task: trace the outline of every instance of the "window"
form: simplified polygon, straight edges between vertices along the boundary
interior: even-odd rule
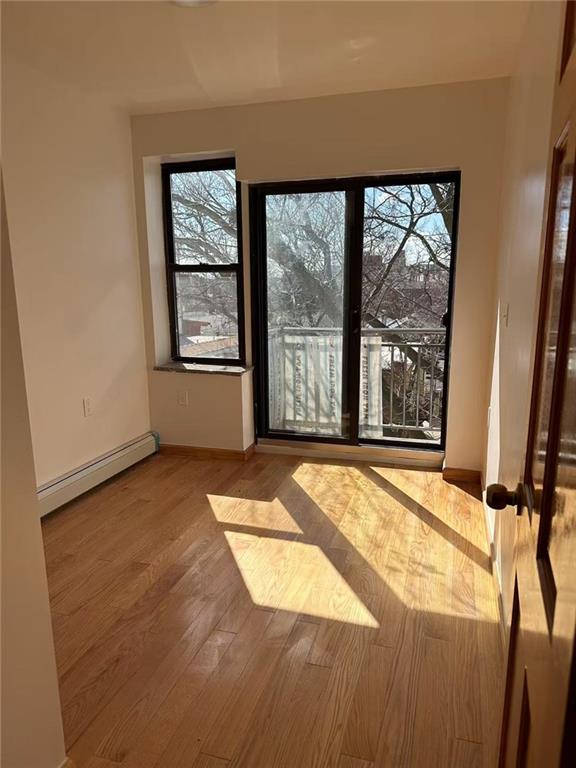
[[[234,159],[164,164],[162,170],[168,297],[170,317],[172,356],[174,360],[218,364],[243,364],[245,360],[240,203],[240,188],[236,181]]]

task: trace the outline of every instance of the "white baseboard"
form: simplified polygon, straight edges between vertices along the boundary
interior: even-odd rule
[[[150,432],[140,437],[115,449],[93,461],[79,467],[63,476],[41,486],[37,490],[40,512],[41,517],[52,511],[87,491],[156,451],[157,447],[155,436]]]

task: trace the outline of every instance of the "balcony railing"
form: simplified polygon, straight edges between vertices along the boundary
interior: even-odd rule
[[[368,328],[361,331],[359,435],[365,439],[395,439],[438,443],[441,435],[445,357],[445,329],[386,329]],[[337,329],[284,327],[269,332],[269,408],[271,428],[324,435],[339,435],[342,430],[342,332]]]

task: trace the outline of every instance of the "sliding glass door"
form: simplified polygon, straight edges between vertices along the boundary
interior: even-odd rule
[[[453,224],[456,182],[446,179],[430,180],[422,183],[410,181],[366,187],[364,191],[364,214],[362,264],[361,355],[360,364],[361,382],[359,435],[361,439],[408,441],[439,445],[442,439],[447,363],[447,322],[449,314],[453,244]]]
[[[339,437],[347,436],[347,428],[343,418],[343,353],[345,230],[345,192],[329,191],[266,195],[265,212],[266,321],[268,370],[267,382],[269,430]]]
[[[438,447],[444,445],[452,286],[459,180],[457,172],[395,177],[256,185],[251,190],[251,235],[253,243],[254,339],[257,350],[258,393],[258,430],[260,437],[284,437],[354,444],[368,442]]]

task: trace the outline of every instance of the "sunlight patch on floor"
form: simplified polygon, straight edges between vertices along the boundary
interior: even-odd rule
[[[386,619],[369,601],[379,620],[371,614],[360,595],[377,593],[382,589],[408,609],[440,616],[489,621],[493,615],[491,574],[469,556],[465,529],[460,533],[431,512],[441,530],[436,530],[398,499],[356,469],[337,468],[345,477],[339,481],[339,493],[332,493],[330,473],[318,480],[317,465],[302,463],[274,499],[268,501],[213,495],[207,496],[214,514],[219,523],[262,529],[257,533],[271,532],[269,536],[250,532],[223,531],[254,604],[375,628]],[[330,552],[348,552],[343,577],[329,559]],[[414,531],[418,532],[420,544],[407,552],[403,545],[405,537],[414,537]],[[326,543],[323,547],[300,541],[304,536],[309,541],[320,534]],[[437,477],[433,476],[422,483],[422,494],[432,488]],[[333,536],[325,536],[328,520],[333,527]],[[381,478],[388,471],[375,466]],[[290,534],[280,538],[273,533]],[[455,542],[448,535],[453,529]]]
[[[302,530],[280,500],[276,498],[271,501],[256,500],[208,494],[207,497],[216,520],[221,523],[263,528],[274,531],[301,534]]]
[[[238,550],[235,532],[225,531],[225,535],[247,588],[254,603],[260,606],[306,614],[310,616],[375,628],[379,626],[378,622],[319,547],[301,542],[254,536],[252,544],[248,549]]]

